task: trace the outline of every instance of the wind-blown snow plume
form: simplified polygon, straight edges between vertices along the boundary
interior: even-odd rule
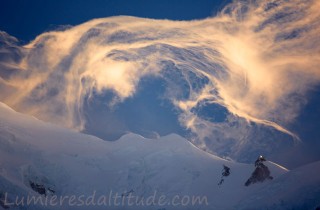
[[[115,105],[135,95],[140,80],[146,76],[159,77],[168,82],[166,96],[180,111],[180,123],[203,139],[215,129],[220,129],[224,125],[204,119],[193,110],[197,107],[207,104],[216,104],[226,108],[230,117],[237,116],[248,121],[273,127],[282,132],[296,136],[284,126],[293,121],[299,109],[305,102],[305,93],[320,81],[319,63],[320,59],[320,17],[319,12],[320,2],[316,0],[275,0],[273,1],[237,1],[229,5],[218,15],[202,20],[186,21],[153,20],[125,16],[96,19],[63,31],[54,31],[41,34],[34,41],[20,49],[23,56],[22,60],[14,61],[2,58],[1,65],[12,66],[22,70],[11,70],[11,76],[1,80],[1,100],[18,109],[49,121],[80,130],[84,127],[85,122],[83,106],[86,100],[107,90],[113,91],[118,97],[109,103]],[[184,81],[180,84],[174,84],[174,80]]]

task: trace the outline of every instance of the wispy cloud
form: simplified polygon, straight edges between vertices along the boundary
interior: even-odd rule
[[[12,106],[46,120],[69,127],[82,130],[84,124],[83,101],[94,93],[101,93],[105,90],[112,90],[118,96],[116,103],[134,96],[140,79],[148,75],[162,78],[168,81],[173,79],[165,72],[168,67],[175,70],[185,82],[181,88],[189,94],[183,97],[172,83],[168,82],[167,97],[181,112],[180,122],[203,139],[222,125],[204,120],[192,110],[201,103],[217,104],[223,106],[233,115],[255,123],[269,126],[297,138],[293,132],[286,129],[286,125],[294,120],[305,101],[305,93],[320,81],[320,40],[318,34],[320,34],[320,2],[316,0],[277,0],[273,1],[237,1],[227,6],[218,16],[196,21],[177,21],[144,19],[124,16],[100,19],[96,19],[63,31],[55,31],[42,34],[29,44],[23,47],[24,56],[22,61],[15,64],[21,71],[3,82],[6,86],[15,89],[15,93],[2,97],[5,102]]]

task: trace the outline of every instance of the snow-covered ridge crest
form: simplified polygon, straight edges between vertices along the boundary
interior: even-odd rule
[[[207,209],[218,208],[229,209],[245,197],[268,185],[269,181],[247,187],[243,184],[253,171],[253,165],[243,164],[225,160],[209,154],[193,146],[185,139],[175,134],[170,135],[156,139],[147,139],[135,134],[129,134],[116,141],[111,142],[102,140],[95,137],[79,133],[43,122],[31,117],[17,113],[4,104],[0,104],[0,151],[0,175],[1,193],[13,202],[15,196],[24,196],[28,194],[46,196],[80,195],[88,196],[94,192],[98,195],[106,194],[110,192],[121,194],[130,194],[141,197],[151,196],[155,191],[159,195],[165,195],[169,200],[176,195],[181,196],[187,195],[201,196],[206,198],[208,202],[197,207],[199,209]],[[272,176],[276,178],[287,172],[274,164],[268,163]],[[231,168],[231,174],[224,181],[223,185],[218,185],[224,164]],[[177,209],[194,209],[194,206],[178,206]],[[232,198],[228,203],[223,202],[225,196]],[[160,209],[156,206],[151,207],[149,206],[145,209]],[[141,209],[141,207],[134,206],[127,209]],[[106,207],[94,206],[98,209],[102,209]],[[84,210],[88,206],[83,206]]]

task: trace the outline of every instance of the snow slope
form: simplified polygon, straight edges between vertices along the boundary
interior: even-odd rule
[[[305,209],[303,210],[312,209],[314,210],[320,207],[320,161],[318,161],[288,172],[285,176],[282,176],[275,180],[255,194],[250,196],[244,201],[240,203],[237,209],[251,210],[258,209],[271,209],[275,210],[290,209]]]
[[[16,198],[24,198],[28,195],[40,195],[30,187],[30,181],[54,190],[56,192],[41,197],[49,199],[55,196],[73,196],[83,199],[95,194],[96,198],[105,195],[118,195],[126,199],[130,196],[136,196],[139,200],[148,198],[156,193],[155,200],[159,201],[161,195],[165,196],[166,206],[155,202],[151,205],[142,206],[137,204],[120,206],[112,202],[111,206],[95,205],[86,206],[79,202],[74,207],[65,202],[60,206],[38,204],[33,206],[21,205],[11,205],[9,209],[147,209],[151,210],[166,209],[232,209],[240,203],[244,209],[250,207],[266,193],[284,193],[286,187],[296,183],[296,176],[305,177],[305,169],[289,172],[284,168],[271,162],[266,163],[275,179],[245,187],[244,184],[254,170],[254,165],[243,164],[225,160],[207,153],[197,148],[180,136],[173,134],[157,139],[147,139],[135,134],[127,134],[115,142],[104,141],[98,138],[59,127],[16,112],[0,102],[0,201],[14,204]],[[173,198],[178,196],[182,197],[202,196],[208,201],[197,205],[182,205],[182,199],[175,200],[180,204],[173,206]],[[319,186],[319,178],[315,175],[307,182],[301,181],[297,187],[292,187],[292,193],[283,198],[289,202],[303,186],[311,186],[315,182]],[[231,173],[219,188],[218,183],[221,178],[221,171],[224,164],[231,168]],[[269,202],[276,202],[276,196]],[[319,164],[315,164],[318,169]]]

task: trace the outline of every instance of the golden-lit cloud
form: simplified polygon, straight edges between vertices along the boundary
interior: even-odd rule
[[[54,123],[81,130],[84,126],[83,107],[84,100],[95,92],[99,94],[106,90],[112,90],[121,102],[129,97],[133,97],[137,90],[137,86],[141,78],[147,75],[166,79],[164,63],[170,62],[188,84],[189,96],[184,98],[175,97],[174,88],[168,87],[168,98],[181,111],[180,122],[186,127],[203,138],[215,128],[222,126],[202,119],[191,110],[202,102],[218,104],[226,108],[231,114],[252,122],[272,127],[297,138],[293,132],[286,129],[285,125],[293,121],[304,102],[306,92],[320,81],[319,63],[320,59],[320,3],[316,0],[277,0],[273,1],[236,1],[228,6],[216,16],[202,20],[186,21],[155,20],[123,16],[108,18],[96,19],[63,31],[46,32],[21,49],[24,55],[23,59],[13,65],[22,70],[3,82],[9,91],[9,85],[15,92],[2,97],[4,102],[18,109]],[[189,76],[190,71],[198,78],[208,80],[202,87],[194,87],[194,78]]]

